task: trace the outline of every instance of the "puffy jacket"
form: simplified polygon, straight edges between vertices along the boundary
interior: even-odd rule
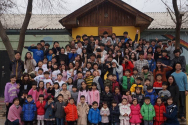
[[[177,118],[178,118],[177,113],[177,106],[175,105],[169,105],[171,106],[167,106],[166,109],[166,113],[164,113],[164,115],[167,119],[165,123],[165,125],[179,125],[179,122]]]
[[[100,98],[100,104],[102,105],[103,102],[107,102],[109,108],[111,105],[111,103],[113,99],[113,94],[109,92],[110,93],[102,92]]]
[[[155,116],[155,111],[153,105],[151,103],[148,105],[146,105],[145,102],[142,106],[140,111],[143,117],[143,120],[150,121],[152,121]]]
[[[26,99],[25,101],[25,105],[24,103],[22,110],[23,114],[23,121],[33,121],[35,119],[35,115],[37,110],[35,103],[34,105],[34,100],[33,100],[30,102],[29,103]]]
[[[184,56],[179,56],[181,57],[176,57],[172,60],[170,65],[173,69],[172,73],[173,72],[175,71],[175,65],[178,61],[179,62],[182,64],[182,72],[186,72],[186,61]]]
[[[120,113],[119,108],[118,106],[114,107],[115,108],[111,107],[110,110],[110,121],[115,123],[119,123],[120,122],[119,117]]]
[[[118,86],[119,88],[119,83],[116,81],[112,83],[112,92],[115,92],[115,87]]]
[[[163,102],[160,106],[157,104],[156,103],[154,107],[156,115],[154,119],[154,120],[160,122],[165,121],[166,118],[164,117],[163,113],[165,112],[166,114],[166,108],[164,104]]]
[[[130,61],[126,62],[128,63],[122,64],[123,70],[123,75],[125,75],[125,73],[124,73],[126,69],[129,69],[131,71],[130,75],[133,75],[133,70],[134,66],[132,62]]]
[[[140,109],[141,109],[139,104],[138,103],[135,107],[135,105],[131,105],[130,110],[131,108],[131,112],[130,116],[131,118],[130,119],[130,123],[139,124],[143,121],[141,121],[142,118],[142,114],[141,116]]]
[[[37,101],[36,103],[37,111],[37,115],[44,115],[45,113],[45,106],[46,102],[44,100],[42,104],[40,101]]]
[[[131,112],[130,105],[131,104],[124,105],[121,103],[119,104],[120,114],[119,119],[124,119],[129,120],[129,116]],[[128,116],[124,116],[125,112]]]
[[[144,95],[142,94],[136,94],[132,95],[132,98],[136,98],[138,102],[139,105],[142,106],[144,102]]]
[[[139,84],[133,84],[130,89],[132,95],[133,94],[134,94],[136,90],[135,88],[137,87],[142,88],[142,92],[144,95],[143,89],[143,85]]]
[[[127,82],[127,77],[125,76],[123,76],[121,81],[122,85],[123,91],[129,90],[133,84],[134,82],[134,78],[132,77],[130,77],[129,85]]]
[[[21,77],[24,71],[24,63],[21,59],[17,60],[15,59],[11,61],[10,66],[11,75],[15,75],[17,79],[17,80],[21,79]]]
[[[54,112],[52,108],[52,104],[54,107],[54,102],[51,102],[49,105],[48,102],[46,102],[45,109],[45,113],[44,118],[46,119],[50,119],[55,118]]]
[[[155,105],[156,100],[158,97],[158,96],[155,92],[155,90],[154,90],[150,93],[146,91],[145,97],[150,97],[151,103],[153,105]]]
[[[64,108],[66,115],[66,121],[76,121],[78,118],[77,108],[75,104],[72,104],[68,103],[68,105]]]
[[[97,107],[97,109],[91,108],[89,111],[88,115],[88,119],[90,123],[95,124],[99,124],[97,123],[101,122],[101,118],[100,111]]]
[[[107,78],[104,82],[104,86],[109,86],[110,87],[110,91],[112,91],[112,81],[108,79]]]

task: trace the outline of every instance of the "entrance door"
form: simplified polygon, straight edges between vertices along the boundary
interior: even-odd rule
[[[0,97],[3,97],[4,95],[4,90],[6,83],[10,81],[10,69],[9,71],[10,60],[8,54],[6,50],[0,50]]]

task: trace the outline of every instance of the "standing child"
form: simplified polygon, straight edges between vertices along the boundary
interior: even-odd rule
[[[40,80],[39,85],[37,89],[37,93],[38,91],[37,96],[37,101],[39,96],[41,94],[45,95],[44,96],[45,101],[46,100],[48,96],[47,91],[44,87],[44,83],[45,82],[41,81]]]
[[[37,125],[40,125],[40,123],[43,125],[44,125],[44,120],[45,108],[44,108],[46,104],[46,102],[44,100],[44,95],[42,94],[39,95],[39,99],[36,103],[37,111],[37,119],[38,121]]]
[[[20,106],[23,106],[23,103],[24,105],[26,98],[27,100],[28,92],[27,90],[23,90],[21,97],[20,96],[19,102]]]
[[[77,87],[75,86],[73,86],[72,89],[71,93],[71,97],[75,100],[75,105],[77,105],[77,101],[78,97]]]
[[[69,77],[66,84],[67,84],[67,90],[71,92],[72,90],[73,82],[73,78],[71,77]]]
[[[92,104],[95,100],[99,105],[100,98],[100,94],[98,90],[97,89],[97,84],[93,82],[92,85],[92,89],[89,93],[90,103],[88,104],[92,105]]]
[[[117,80],[117,76],[113,74],[112,85],[112,90],[113,94],[115,91],[115,87],[120,87],[119,84],[119,82]]]
[[[111,105],[111,103],[113,99],[113,95],[110,91],[110,87],[109,86],[105,86],[105,91],[101,93],[100,100],[101,105],[100,105],[101,107],[103,103],[106,102],[109,108]]]
[[[88,120],[91,124],[92,125],[98,125],[99,123],[100,122],[101,122],[100,110],[98,108],[98,102],[94,101],[92,104],[92,108],[89,110],[88,119]]]
[[[147,89],[147,93],[146,91],[145,97],[149,97],[150,99],[151,104],[154,106],[157,98],[158,98],[158,96],[155,92],[155,89],[154,91],[152,86],[148,86]]]
[[[109,121],[109,117],[110,113],[107,103],[108,102],[103,102],[103,105],[100,111],[100,115],[102,116],[102,120],[101,121],[102,125],[108,125]]]
[[[47,97],[47,101],[45,107],[45,112],[46,110],[44,117],[45,120],[47,125],[53,125],[53,121],[55,120],[54,114],[52,106],[54,105],[53,98],[51,95]]]
[[[154,121],[155,119],[154,124],[155,125],[159,125],[164,124],[164,122],[166,119],[163,114],[164,113],[166,113],[166,108],[163,102],[162,103],[162,98],[157,98],[157,102],[154,107],[156,115],[156,117],[154,117]]]
[[[68,100],[71,96],[70,90],[69,92],[67,89],[67,84],[63,84],[62,87],[62,91],[59,93],[63,95],[63,101],[65,102],[69,101]]]
[[[87,103],[85,101],[85,96],[83,95],[81,96],[80,97],[80,101],[77,106],[78,118],[77,125],[87,125],[87,117],[89,109],[89,107]]]
[[[96,69],[94,72],[93,70],[93,75],[94,77],[93,82],[97,83],[97,87],[100,93],[103,91],[104,91],[104,87],[102,78],[100,76],[98,71]]]
[[[122,85],[122,90],[123,92],[129,90],[130,90],[130,89],[134,82],[134,78],[132,77],[130,77],[130,70],[128,69],[126,70],[125,71],[125,76],[123,76],[121,81]]]
[[[171,93],[167,90],[168,84],[168,83],[164,81],[162,84],[162,89],[163,90],[159,91],[158,95],[160,96],[158,97],[161,97],[163,102],[166,104],[167,99],[171,96]]]
[[[145,97],[144,102],[144,104],[142,106],[140,111],[143,117],[144,123],[144,125],[153,125],[153,119],[155,116],[155,111],[153,106],[150,102],[150,97]]]
[[[61,85],[66,84],[62,79],[62,74],[60,73],[61,74],[57,74],[57,81],[54,81],[60,84],[59,85],[59,86],[63,86]]]
[[[141,107],[143,105],[144,101],[144,95],[142,93],[142,88],[138,87],[136,87],[136,91],[134,95],[133,94],[132,98],[136,98],[138,103],[140,106]]]
[[[143,86],[144,93],[146,93],[148,85],[149,86],[151,86],[151,82],[150,79],[146,78],[144,84],[144,88]]]
[[[53,66],[52,79],[52,80],[54,83],[57,79],[57,75],[61,73],[59,69],[58,68],[58,64],[56,62]]]
[[[41,81],[43,81],[44,77],[43,73],[43,69],[41,68],[39,68],[38,71],[38,73],[34,79],[37,83],[37,87],[39,83]]]
[[[29,90],[28,95],[32,95],[34,102],[36,103],[38,99],[38,95],[37,88],[37,84],[34,80],[32,83],[32,87],[30,91]]]
[[[122,94],[121,96],[119,87],[116,86],[115,88],[114,99],[117,103],[118,104],[122,102]]]
[[[126,98],[123,98],[122,101],[123,102],[119,104],[120,114],[119,118],[120,120],[120,125],[129,125],[129,118],[130,120],[129,116],[131,112],[130,105],[129,103],[128,105],[128,102]]]
[[[43,79],[45,90],[46,88],[46,83],[51,83],[49,84],[53,85],[53,83],[50,77],[50,73],[47,71],[45,71],[44,74],[44,79]]]
[[[124,96],[123,94],[122,98],[126,98],[128,102],[128,103],[132,103],[132,100],[131,93],[128,89],[126,92],[125,90]]]
[[[112,101],[112,105],[110,109],[110,117],[111,125],[119,125],[120,121],[119,118],[120,113],[119,108],[116,101]]]
[[[104,86],[109,86],[110,88],[110,93],[112,90],[112,78],[113,80],[112,74],[108,73],[110,74],[107,74],[107,78],[104,82]]]
[[[88,105],[90,102],[90,100],[89,91],[85,82],[83,81],[81,84],[82,87],[80,89],[78,94],[78,98],[77,103],[81,102],[80,101],[80,98],[82,95],[85,96],[85,101]]]
[[[132,95],[133,94],[135,93],[135,88],[138,87],[142,88],[142,92],[143,94],[143,89],[142,80],[144,80],[140,77],[137,77],[136,80],[136,84],[133,84],[130,89]]]
[[[78,90],[81,88],[81,83],[84,81],[82,72],[77,72],[77,79],[74,81],[74,85],[76,85]]]
[[[70,98],[69,101],[68,105],[64,108],[66,115],[66,120],[68,124],[69,125],[75,125],[73,124],[77,121],[78,117],[77,108],[74,102],[74,98]]]
[[[163,83],[162,79],[162,75],[161,74],[157,74],[156,76],[156,80],[153,85],[153,90],[154,88],[157,95],[161,89],[162,91],[162,81]]]
[[[133,100],[133,103],[130,108],[131,109],[130,120],[131,125],[141,125],[139,124],[143,121],[141,120],[142,118],[142,114],[141,116],[140,109],[141,109],[139,104],[138,103],[137,99],[135,97]]]
[[[33,122],[35,119],[37,109],[33,99],[32,100],[32,95],[28,95],[27,98],[27,100],[26,100],[24,105],[23,106],[22,110],[23,114],[23,117],[24,125],[33,125]]]

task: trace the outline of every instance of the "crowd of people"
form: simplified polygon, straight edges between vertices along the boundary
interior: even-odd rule
[[[83,36],[79,36],[64,47],[60,47],[59,42],[55,41],[52,48],[43,39],[36,46],[32,45],[23,47],[29,51],[25,54],[25,60],[21,61],[21,56],[19,52],[15,52],[15,59],[11,61],[10,66],[11,75],[10,80],[5,87],[4,93],[7,112],[6,113],[6,124],[11,125],[33,125],[34,122],[38,125],[44,125],[45,122],[48,125],[76,125],[100,125],[152,125],[179,125],[178,118],[185,121],[185,98],[188,93],[188,88],[186,70],[186,64],[185,57],[181,55],[182,51],[181,48],[175,48],[175,40],[168,41],[167,45],[158,39],[150,41],[142,39],[137,40],[139,31],[137,30],[134,41],[128,36],[128,32],[124,32],[122,38],[118,38],[114,32],[110,38],[106,31],[100,36],[96,38],[85,34]]]

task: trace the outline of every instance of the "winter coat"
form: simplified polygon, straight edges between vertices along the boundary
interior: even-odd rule
[[[64,108],[66,115],[66,121],[76,121],[78,118],[77,108],[75,104],[72,104],[68,103],[68,105]]]
[[[100,94],[98,90],[93,91],[93,90],[89,92],[90,102],[89,103],[91,106],[93,102],[96,101],[97,101],[99,105],[100,98]]]
[[[119,82],[123,76],[123,67],[117,63],[118,62],[114,59],[113,58],[112,63],[115,62],[116,63],[116,67],[114,68],[113,69],[113,74],[117,75],[115,74],[117,73],[119,78]]]
[[[130,61],[126,62],[128,63],[122,64],[123,70],[123,75],[125,75],[125,73],[124,73],[126,69],[129,69],[131,71],[130,75],[133,75],[133,70],[134,66],[132,62]]]
[[[113,108],[112,106],[110,109],[110,121],[114,123],[119,123],[120,122],[119,117],[120,113],[118,105],[117,106]]]
[[[101,123],[109,123],[109,118],[110,112],[109,108],[104,109],[103,106],[100,111],[100,114],[102,117]],[[107,116],[104,116],[105,113]]]
[[[45,108],[45,112],[44,119],[54,119],[55,117],[54,110],[53,112],[52,105],[54,106],[54,102],[51,102],[49,105],[48,102],[46,102],[46,104],[44,108]]]
[[[142,94],[144,94],[143,89],[143,85],[139,84],[133,84],[130,89],[132,95],[133,94],[134,94],[136,90],[136,87],[142,88]]]
[[[155,111],[153,105],[151,103],[148,105],[146,105],[145,102],[142,106],[140,111],[143,117],[143,120],[150,121],[152,121],[155,116]]]
[[[118,104],[122,102],[122,96],[119,92],[119,94],[115,94],[114,92],[113,97],[114,95],[114,99],[117,103]]]
[[[166,113],[164,113],[164,115],[167,119],[165,123],[165,125],[179,125],[179,123],[177,114],[178,110],[177,112],[177,106],[172,104],[172,105],[166,107]]]
[[[173,102],[176,106],[178,104],[179,98],[179,86],[178,88],[177,84],[171,84],[173,85],[168,85],[168,88],[167,88],[171,94],[171,95],[173,98]]]
[[[145,78],[145,76],[143,72],[142,72],[140,76],[143,80],[142,85],[144,85],[144,82],[146,78],[150,79],[151,83],[150,85],[153,86],[154,80],[153,73],[152,72],[148,72],[148,74],[147,74]]]
[[[166,114],[166,108],[163,102],[160,106],[156,103],[154,106],[155,111],[156,115],[154,118],[155,121],[161,122],[166,120],[166,119],[163,114],[165,112]]]
[[[175,71],[175,66],[177,62],[180,62],[181,63],[182,71],[182,72],[186,72],[186,61],[184,56],[179,56],[181,57],[176,57],[172,60],[170,65],[173,69],[172,73],[173,72]]]
[[[101,118],[100,111],[97,107],[97,109],[91,108],[89,111],[88,117],[88,121],[93,124],[99,124],[97,123],[101,122]]]
[[[25,105],[24,103],[22,110],[23,114],[23,121],[32,121],[36,118],[35,117],[36,114],[35,114],[37,110],[36,106],[34,102],[34,100],[33,100],[30,102],[29,103],[26,99],[25,101]]]
[[[132,95],[133,100],[135,98],[136,98],[138,102],[138,103],[140,106],[141,107],[143,105],[144,101],[144,95],[142,94],[138,94],[134,93],[136,94]]]
[[[68,90],[64,91],[63,90],[59,93],[63,95],[63,101],[66,102],[71,96],[70,90],[69,92]]]
[[[150,97],[151,104],[154,105],[155,105],[156,100],[158,97],[158,96],[155,92],[155,91],[154,89],[151,93],[147,92],[145,93],[145,97]]]
[[[110,88],[110,93],[112,90],[112,81],[108,79],[107,78],[104,82],[104,86],[109,86]]]
[[[11,75],[15,75],[17,80],[20,80],[22,75],[24,71],[24,63],[21,59],[17,60],[15,59],[11,61],[10,64],[10,69]]]
[[[37,115],[44,115],[45,113],[45,108],[46,102],[44,100],[42,104],[40,101],[39,101],[36,102],[37,111]]]
[[[116,86],[119,87],[119,83],[116,81],[112,83],[112,92],[115,92],[115,88]]]
[[[104,91],[104,86],[102,78],[99,76],[97,76],[93,78],[93,82],[97,83],[97,87],[100,93],[103,91]]]
[[[86,125],[87,123],[87,116],[89,111],[89,107],[87,103],[85,103],[84,102],[83,107],[81,103],[78,103],[77,107],[78,117],[77,125]]]
[[[58,100],[58,102],[56,102],[54,106],[55,116],[56,118],[60,118],[60,119],[65,117],[65,112],[63,106],[66,106],[66,102],[62,102],[61,104]]]
[[[170,57],[169,56],[163,57],[162,55],[162,58],[160,58],[163,64],[167,65],[168,67],[170,64]]]
[[[80,102],[80,98],[83,94],[85,97],[85,101],[88,105],[90,102],[90,100],[89,91],[83,90],[84,91],[79,91],[78,94],[78,98],[77,102],[78,104]]]
[[[152,73],[156,67],[156,61],[153,59],[149,60],[148,59],[149,69]]]
[[[121,102],[119,105],[120,114],[119,119],[123,119],[126,118],[124,119],[129,120],[130,119],[129,116],[131,112],[130,105],[131,104],[124,105],[123,106]],[[123,116],[125,113],[129,115],[127,116]]]
[[[135,107],[135,105],[131,105],[130,109],[131,109],[130,119],[130,123],[139,124],[143,121],[141,121],[142,118],[142,114],[141,116],[140,109],[141,109],[139,104],[138,103]]]
[[[32,50],[31,46],[27,49],[32,52],[33,52],[33,57],[35,60],[37,64],[39,61],[43,61],[44,55],[44,54],[43,50],[33,49]]]
[[[100,106],[101,104],[101,107],[103,102],[107,102],[109,108],[111,105],[111,103],[113,99],[113,94],[109,92],[108,93],[104,92],[102,92],[100,98]]]
[[[122,82],[122,87],[123,91],[130,90],[130,89],[134,82],[135,82],[133,77],[130,77],[129,84],[127,81],[128,77],[127,79],[127,76],[123,76],[121,82],[122,80],[121,84]]]

